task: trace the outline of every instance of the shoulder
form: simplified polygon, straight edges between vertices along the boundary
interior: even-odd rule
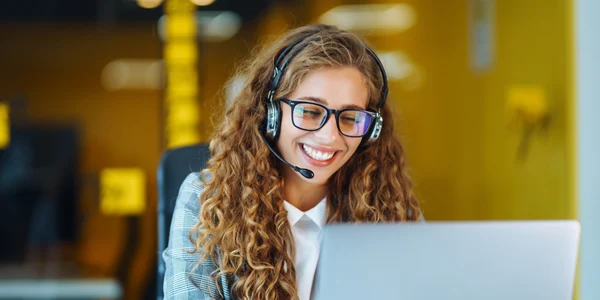
[[[179,209],[183,209],[190,210],[196,213],[200,211],[200,203],[199,198],[204,188],[204,181],[201,177],[199,172],[191,172],[185,179],[182,184],[180,188],[175,207],[175,210]],[[210,174],[208,179],[210,178]]]
[[[418,210],[419,218],[415,222],[421,223],[425,223],[426,222],[423,214],[421,210],[420,209]],[[409,207],[408,210],[408,216],[411,217],[413,216],[414,212],[414,210],[413,209]]]
[[[200,261],[201,256],[190,233],[199,222],[200,204],[200,196],[204,188],[204,184],[200,174],[196,172],[188,175],[181,185],[172,217],[168,245],[162,256],[165,262],[165,274],[163,285],[165,299],[220,299],[220,295],[212,275],[218,268],[209,256],[206,260]]]
[[[204,182],[200,176],[200,172],[192,172],[186,177],[181,186],[179,194],[180,193],[190,193],[200,195],[200,194],[204,188]]]

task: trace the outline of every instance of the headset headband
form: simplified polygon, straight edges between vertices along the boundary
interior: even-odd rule
[[[280,52],[274,63],[274,69],[270,89],[268,95],[268,100],[272,103],[275,92],[279,85],[286,67],[293,57],[299,52],[308,46],[310,42],[307,42],[299,46],[296,46],[314,34],[319,33],[316,31],[303,36],[289,45]],[[368,46],[364,45],[367,52],[374,60],[381,74],[383,83],[381,89],[379,102],[377,106],[377,112],[382,108],[386,101],[388,93],[388,89],[387,76],[383,65],[377,55]],[[289,56],[288,54],[293,49],[294,50]],[[285,57],[286,59],[281,64],[281,62]],[[320,40],[320,38],[316,38],[313,40]]]

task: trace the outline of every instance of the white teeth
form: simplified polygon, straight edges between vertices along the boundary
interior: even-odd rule
[[[303,148],[306,153],[312,158],[316,160],[322,161],[329,160],[336,153],[334,152],[322,152],[303,144]]]

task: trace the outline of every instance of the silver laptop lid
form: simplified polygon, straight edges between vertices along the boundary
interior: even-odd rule
[[[520,222],[459,222],[416,224],[342,224],[326,226],[313,291],[313,299],[446,299],[450,300],[481,299],[527,299],[564,300],[572,298],[580,229],[578,221],[524,221]]]

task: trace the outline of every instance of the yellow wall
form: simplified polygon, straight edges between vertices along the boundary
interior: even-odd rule
[[[383,38],[371,35],[367,37],[379,51],[401,50],[426,71],[424,85],[416,90],[406,90],[398,83],[391,82],[391,101],[400,108],[395,120],[407,148],[409,160],[426,217],[432,220],[493,219],[550,219],[575,217],[572,177],[573,154],[570,145],[573,133],[571,115],[572,97],[569,91],[571,67],[569,53],[570,32],[569,0],[495,1],[495,63],[488,73],[479,74],[470,67],[468,0],[454,1],[403,1],[414,7],[417,14],[417,24],[405,32]],[[511,85],[536,84],[545,90],[549,104],[551,120],[547,131],[535,133],[531,139],[527,158],[523,161],[517,160],[517,150],[523,131],[517,126],[509,126],[509,115],[506,111],[506,91]],[[341,1],[318,1],[313,10],[315,18]],[[382,3],[394,1],[368,1],[372,3]]]
[[[489,77],[485,91],[485,125],[487,136],[485,140],[487,190],[490,203],[490,218],[531,218],[542,219],[575,217],[575,200],[573,196],[573,186],[570,178],[574,176],[570,166],[574,164],[569,142],[574,134],[570,121],[570,109],[574,100],[569,91],[571,62],[568,54],[570,46],[569,17],[565,12],[569,10],[569,2],[562,0],[551,1],[497,1],[498,21],[498,62],[496,70]],[[503,104],[503,91],[507,85],[521,83],[541,85],[546,91],[552,119],[547,132],[535,136],[531,144],[528,160],[521,165],[514,163],[514,150],[517,146],[518,135],[507,132],[502,115],[498,114]]]

